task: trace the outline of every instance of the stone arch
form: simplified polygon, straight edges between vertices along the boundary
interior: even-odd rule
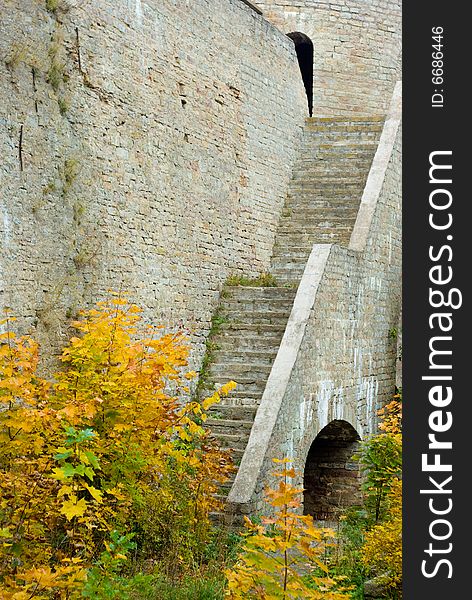
[[[310,514],[317,520],[337,520],[339,513],[339,508],[344,508],[361,503],[361,480],[359,466],[352,458],[353,454],[358,450],[360,437],[354,427],[345,420],[333,420],[318,433],[309,450],[304,471],[304,514]]]
[[[311,117],[313,113],[313,76],[314,54],[314,47],[312,41],[307,35],[300,32],[291,32],[286,35],[294,42],[298,61],[303,81],[307,96],[308,103],[309,115]]]

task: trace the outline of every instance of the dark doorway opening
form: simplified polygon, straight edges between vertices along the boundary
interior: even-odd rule
[[[347,421],[334,420],[321,430],[310,447],[305,467],[304,478],[304,514],[311,514],[315,520],[324,520],[333,521],[339,518],[340,510],[354,505],[361,504],[361,481],[359,465],[352,457],[359,447],[360,438],[355,429]]]
[[[307,96],[309,112],[311,118],[313,111],[313,76],[314,50],[313,43],[307,35],[299,32],[293,32],[286,35],[293,40],[303,81]]]

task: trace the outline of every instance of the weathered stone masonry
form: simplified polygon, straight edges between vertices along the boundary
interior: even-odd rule
[[[77,309],[105,297],[110,289],[126,289],[151,321],[189,329],[193,346],[192,363],[198,368],[209,326],[223,283],[229,274],[252,276],[271,270],[279,280],[278,288],[235,288],[224,304],[233,321],[221,329],[219,353],[210,373],[215,384],[233,377],[241,383],[211,422],[215,434],[233,449],[241,466],[229,491],[228,508],[238,514],[259,511],[274,457],[291,456],[308,485],[306,508],[321,518],[333,516],[334,507],[355,493],[356,475],[348,456],[358,440],[376,430],[378,407],[390,397],[395,381],[396,344],[388,332],[398,324],[400,306],[401,168],[400,87],[396,85],[389,116],[383,124],[400,69],[400,4],[383,0],[298,0],[253,1],[263,15],[242,0],[61,0],[56,12],[47,12],[45,0],[4,0],[0,18],[0,306],[11,306],[20,332],[32,332],[50,349],[57,350]],[[306,120],[307,102],[293,43],[285,33],[304,33],[314,42],[314,119]]]
[[[0,306],[8,305],[19,318],[18,329],[32,331],[55,349],[65,336],[68,319],[78,307],[93,303],[111,288],[130,291],[132,299],[145,308],[147,318],[172,326],[181,323],[192,331],[197,364],[222,283],[231,272],[253,275],[268,269],[274,236],[306,110],[306,101],[292,42],[241,0],[136,0],[64,1],[56,15],[46,12],[44,0],[6,0],[0,12],[0,216]],[[19,161],[20,136],[22,168]]]

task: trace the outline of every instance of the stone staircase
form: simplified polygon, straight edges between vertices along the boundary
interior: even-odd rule
[[[383,117],[359,119],[314,117],[306,120],[301,149],[295,166],[286,201],[276,234],[271,271],[277,282],[277,287],[225,286],[219,311],[221,324],[211,341],[215,349],[208,379],[211,386],[218,386],[234,379],[238,384],[236,389],[211,411],[207,423],[222,446],[232,449],[234,463],[239,464],[248,441],[254,418],[289,318],[297,286],[314,243],[327,243],[348,244],[365,184],[383,125]],[[222,500],[228,494],[233,481],[229,481],[221,490]]]
[[[209,378],[212,384],[219,386],[231,380],[237,381],[238,387],[212,409],[206,422],[222,446],[231,449],[235,464],[239,464],[248,441],[253,421],[284,332],[296,292],[293,287],[266,287],[226,286],[224,293],[224,298],[220,308],[219,315],[223,321],[212,341],[214,352],[214,359],[209,370]],[[221,490],[222,495],[226,496],[234,480],[230,480]]]
[[[347,120],[343,118],[308,118],[304,130],[301,152],[295,165],[286,201],[279,224],[273,252],[271,273],[282,283],[299,281],[314,243],[335,243],[347,246],[357,215],[362,194],[383,125],[383,117],[377,117],[366,120]]]

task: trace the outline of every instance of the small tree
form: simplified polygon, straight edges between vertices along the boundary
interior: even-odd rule
[[[382,421],[379,427],[381,432],[362,443],[361,450],[359,457],[361,469],[365,476],[363,488],[365,493],[365,504],[371,520],[376,523],[384,518],[389,505],[387,498],[394,482],[401,476],[402,466],[401,404],[399,396],[395,396],[393,401],[380,411]]]
[[[281,479],[277,488],[265,490],[267,501],[274,510],[274,517],[262,518],[262,525],[256,525],[246,518],[246,526],[248,531],[242,553],[235,567],[227,572],[228,585],[227,596],[232,600],[255,598],[259,600],[290,600],[294,599],[313,600],[343,600],[349,597],[345,592],[337,590],[337,584],[328,574],[328,568],[323,558],[335,534],[330,530],[316,527],[311,516],[299,514],[298,510],[301,504],[301,490],[288,483],[297,474],[289,465],[289,459],[273,461],[282,464],[282,470],[273,474]]]
[[[389,590],[401,596],[402,571],[402,480],[396,479],[392,483],[386,499],[388,506],[388,514],[384,521],[378,523],[371,529],[365,533],[365,541],[362,551],[362,561],[373,573],[382,575],[384,583]]]

